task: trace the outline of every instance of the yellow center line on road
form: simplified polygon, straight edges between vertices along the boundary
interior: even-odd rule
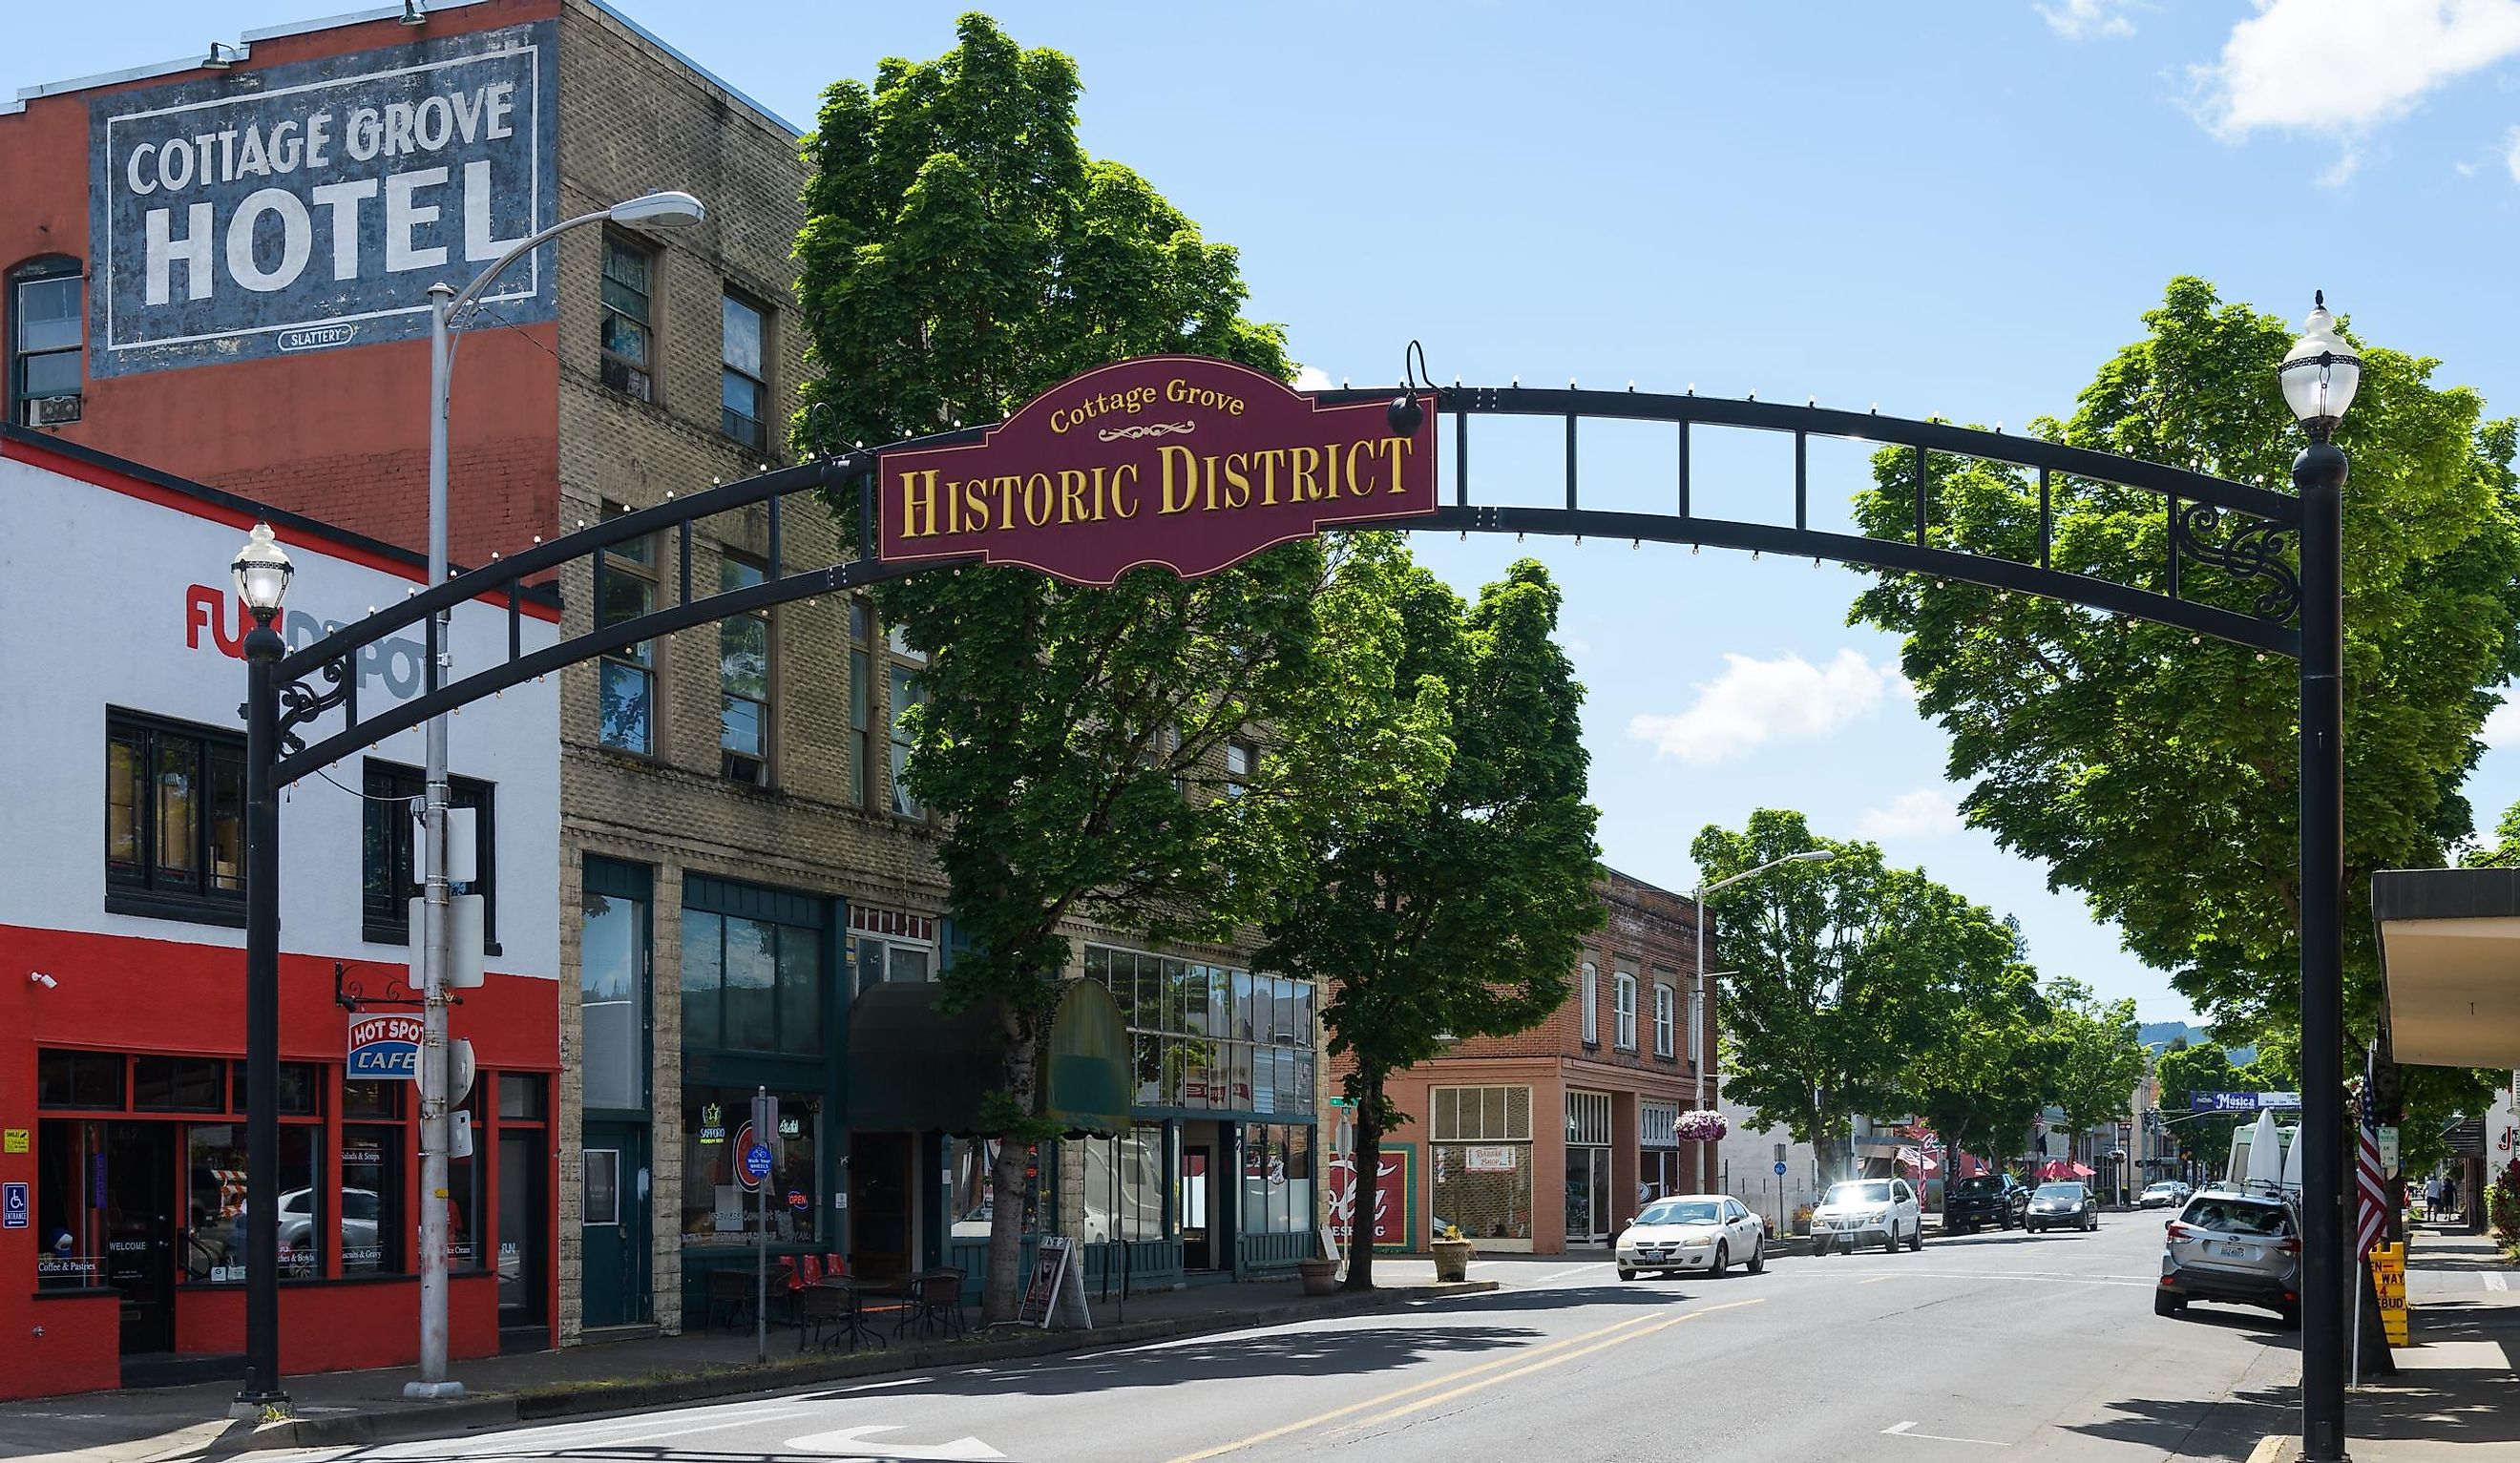
[[[1765,1303],[1764,1297],[1708,1307],[1570,1351],[1431,1396],[1352,1424],[1351,1428],[1369,1427],[1419,1411],[1490,1386],[1543,1370],[1622,1344],[1631,1342],[1716,1311]]]
[[[1527,1361],[1530,1357],[1563,1350],[1643,1325],[1652,1318],[1650,1314],[1632,1318],[1484,1362],[1225,1443],[1170,1459],[1166,1463],[1195,1463],[1282,1438],[1433,1388],[1447,1386],[1463,1378]],[[1652,1329],[1673,1323],[1666,1320]]]

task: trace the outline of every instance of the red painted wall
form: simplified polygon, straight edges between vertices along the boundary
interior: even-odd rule
[[[84,421],[60,430],[64,437],[400,545],[425,546],[428,343],[414,340],[88,380]],[[559,514],[557,325],[473,332],[464,347],[450,420],[451,553],[459,563],[485,563],[491,552],[514,553],[555,530]],[[89,261],[89,104],[96,98],[169,79],[151,79],[32,99],[22,113],[0,116],[0,273],[35,256],[61,254]],[[240,78],[262,66],[354,53],[408,41],[410,31],[388,20],[253,43],[249,59],[228,73]],[[559,0],[490,0],[429,17],[430,35],[462,33],[558,17]]]
[[[417,1358],[419,1283],[414,1279],[281,1285],[281,1370],[287,1374],[407,1365]],[[244,1288],[226,1285],[185,1295],[176,1308],[176,1351],[187,1353],[237,1354],[245,1352]],[[450,1277],[448,1309],[450,1356],[465,1359],[497,1354],[499,1348],[495,1276],[487,1272],[465,1272]]]

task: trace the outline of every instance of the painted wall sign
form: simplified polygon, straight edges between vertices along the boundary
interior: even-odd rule
[[[1414,436],[1394,435],[1382,400],[1327,406],[1244,366],[1199,357],[1145,357],[1098,369],[1052,387],[973,444],[886,454],[879,469],[879,544],[883,559],[913,560],[981,554],[992,562],[1023,564],[1074,583],[1101,585],[1139,564],[1161,565],[1188,579],[1216,572],[1279,543],[1310,536],[1324,526],[1408,518],[1432,512],[1437,505],[1433,401]]]
[[[425,335],[428,285],[444,278],[455,284],[556,217],[557,23],[545,22],[472,34],[416,38],[351,57],[195,75],[169,85],[102,96],[90,108],[93,375],[101,377]],[[552,261],[539,253],[517,266],[484,304],[510,324],[552,319],[556,300]]]
[[[1406,1144],[1384,1144],[1379,1154],[1371,1214],[1374,1248],[1404,1250],[1415,1248],[1414,1149]],[[1356,1225],[1359,1195],[1353,1154],[1341,1153],[1332,1159],[1328,1168],[1328,1222],[1325,1227],[1334,1248],[1343,1253]]]
[[[350,1080],[417,1080],[419,1055],[424,1027],[419,1015],[381,1013],[354,1013],[349,1016],[346,1077]]]

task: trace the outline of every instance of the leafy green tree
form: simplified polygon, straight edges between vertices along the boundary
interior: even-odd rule
[[[1145,568],[1105,590],[1063,586],[1023,568],[975,567],[926,573],[876,589],[877,612],[927,660],[904,722],[914,742],[908,790],[943,820],[939,848],[957,926],[968,941],[941,977],[953,1005],[994,1001],[1004,1012],[1005,1087],[993,1098],[992,1127],[1001,1132],[984,1315],[1011,1319],[1017,1299],[1025,1145],[1056,1135],[1040,1110],[1039,1048],[1071,952],[1061,926],[1085,918],[1168,939],[1231,940],[1269,883],[1268,825],[1328,783],[1316,769],[1266,759],[1232,798],[1220,778],[1225,743],[1344,689],[1332,683],[1393,648],[1372,616],[1342,626],[1326,548],[1302,541],[1192,584]],[[952,51],[928,63],[885,60],[872,90],[852,80],[831,86],[804,153],[812,168],[798,247],[800,304],[820,376],[805,389],[797,435],[806,449],[893,440],[958,421],[995,421],[1053,382],[1117,358],[1164,351],[1227,357],[1283,377],[1292,374],[1277,328],[1244,321],[1238,263],[1126,166],[1088,158],[1076,141],[1077,69],[1064,55],[1019,48],[985,17],[969,15]],[[1371,783],[1383,770],[1370,764],[1338,769]],[[856,519],[851,493],[834,503],[845,526]]]
[[[1950,776],[1970,784],[1963,812],[2006,848],[2048,864],[2052,884],[2081,890],[2095,914],[2227,1030],[2254,1034],[2296,1020],[2298,955],[2296,684],[2291,666],[2236,646],[2033,598],[1912,575],[1885,574],[1857,599],[1851,617],[1905,635],[1902,662],[1923,711],[1951,733]],[[2366,345],[2361,390],[2337,439],[2354,461],[2346,501],[2345,933],[2349,1021],[2366,1033],[2374,1023],[2378,972],[2367,898],[2371,869],[2438,864],[2471,822],[2458,787],[2481,750],[2476,734],[2500,684],[2520,668],[2520,496],[2510,465],[2519,435],[2510,420],[2488,421],[2474,390],[2433,384],[2433,359]],[[2033,422],[2037,436],[2283,489],[2300,437],[2273,380],[2295,329],[2287,320],[2220,301],[2206,282],[2181,277],[2145,320],[2149,333],[2105,364],[2068,420]],[[2155,495],[2059,475],[2052,481],[2054,568],[2166,593],[2164,507]],[[1927,464],[1930,542],[2035,562],[2041,510],[2036,474],[1936,454]],[[1904,451],[1876,458],[1875,485],[1856,503],[1865,533],[1895,538],[1913,531],[1912,460]],[[2182,571],[2182,596],[2245,613],[2268,586],[2190,561]]]
[[[1385,1090],[1391,1074],[1440,1055],[1450,1040],[1526,1031],[1563,1003],[1583,940],[1604,917],[1592,886],[1598,871],[1597,812],[1587,801],[1589,759],[1580,739],[1581,687],[1554,637],[1561,597],[1541,563],[1518,560],[1471,605],[1397,549],[1367,568],[1379,582],[1374,598],[1396,609],[1401,643],[1391,712],[1375,718],[1414,728],[1403,744],[1436,743],[1430,777],[1346,790],[1328,816],[1313,820],[1303,848],[1320,880],[1308,896],[1282,902],[1268,920],[1259,961],[1319,982],[1331,1053],[1347,1060],[1343,1090],[1352,1107],[1361,1213],[1370,1214],[1382,1135],[1403,1117]],[[1321,767],[1343,768],[1354,753],[1338,727],[1293,719],[1280,726],[1284,757]],[[1372,1224],[1360,1220],[1351,1236],[1347,1287],[1372,1286]]]
[[[2050,980],[2046,996],[2058,1053],[2051,1101],[2064,1112],[2069,1132],[2078,1136],[2095,1126],[2128,1117],[2136,1089],[2145,1075],[2146,1053],[2137,1038],[2136,1006],[2132,998],[2102,1004],[2085,984],[2066,976]]]
[[[2191,1114],[2191,1095],[2197,1092],[2265,1090],[2252,1076],[2233,1065],[2226,1048],[2214,1043],[2191,1045],[2182,1041],[2176,1042],[2158,1057],[2156,1068],[2162,1108],[2182,1157],[2219,1166],[2228,1154],[2230,1135],[2246,1119],[2238,1115]]]
[[[1974,1152],[1999,1165],[2013,1156],[2041,1109],[2051,1099],[2059,1043],[2049,1029],[2049,1010],[2033,970],[2016,958],[1990,985],[1960,994],[1953,1018],[1929,1044],[1914,1052],[1905,1078],[1911,1105],[1942,1140],[1951,1156]]]
[[[1740,833],[1710,825],[1690,845],[1702,876],[1710,882],[1809,849],[1832,849],[1830,861],[1788,864],[1714,896],[1707,902],[1722,961],[1734,974],[1719,987],[1720,1028],[1728,1093],[1752,1107],[1761,1126],[1784,1126],[1799,1139],[1813,1142],[1826,1177],[1845,1173],[1852,1115],[1902,1112],[1912,1106],[1911,1055],[1951,1039],[1971,993],[2000,988],[2016,962],[2015,934],[1989,912],[1915,870],[1888,868],[1876,844],[1833,842],[1814,836],[1801,813],[1759,809]]]

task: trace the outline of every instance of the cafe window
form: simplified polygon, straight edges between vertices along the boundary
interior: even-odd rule
[[[183,1141],[186,1225],[181,1275],[190,1283],[235,1283],[245,1281],[250,1256],[247,1241],[247,1124],[238,1120],[187,1125]],[[321,1127],[303,1123],[280,1126],[277,1259],[282,1277],[306,1278],[319,1273],[324,1236],[335,1205],[331,1195],[317,1180]]]
[[[185,918],[211,914],[218,923],[242,923],[244,883],[244,737],[117,711],[108,712],[106,817],[107,909],[113,912]]]
[[[823,1050],[822,989],[822,929],[687,908],[682,919],[682,1037],[684,1047],[814,1054]]]
[[[765,408],[767,397],[765,355],[766,322],[764,312],[731,293],[722,296],[722,402],[721,430],[727,436],[756,451],[766,450]]]
[[[410,945],[410,902],[425,893],[418,863],[423,831],[425,781],[420,769],[370,759],[363,763],[362,914],[363,937],[370,942]],[[483,895],[483,934],[486,953],[497,952],[495,873],[495,798],[492,784],[466,777],[449,776],[450,807],[471,810],[474,816],[474,879],[453,883],[453,893]]]
[[[50,1109],[98,1109],[119,1111],[124,1108],[126,1058],[120,1052],[98,1052],[53,1049],[38,1049],[36,1105]]]
[[[598,670],[598,734],[602,746],[645,756],[654,755],[655,643],[652,639],[603,651]],[[638,619],[657,609],[658,592],[655,535],[648,533],[612,546],[598,553],[595,591],[597,627],[602,628]],[[603,510],[606,518],[619,517],[631,510],[620,505],[607,503]]]
[[[602,287],[601,381],[607,387],[642,401],[653,401],[653,301],[655,254],[622,238],[606,236]]]
[[[760,1191],[746,1185],[742,1175],[742,1149],[748,1133],[754,1091],[751,1087],[686,1087],[682,1090],[685,1151],[682,1230],[686,1245],[746,1242],[762,1232],[765,1196],[769,1236],[774,1242],[802,1243],[819,1239],[818,1219],[827,1202],[821,1199],[819,1153],[822,1125],[819,1096],[803,1091],[778,1091],[780,1130],[772,1142],[773,1167]]]
[[[411,1267],[407,1217],[406,1157],[413,1151],[412,1130],[407,1123],[344,1123],[341,1130],[340,1272],[345,1275],[408,1273]],[[345,1085],[349,1087],[402,1087],[409,1084],[387,1082]],[[345,1093],[345,1112],[353,1099]]]
[[[9,275],[10,363],[8,388],[13,402],[12,421],[21,426],[44,426],[75,421],[83,384],[84,284],[79,262],[62,255],[22,264]]]
[[[721,721],[722,776],[751,785],[768,785],[772,730],[771,698],[773,623],[770,610],[766,607],[728,615],[719,625],[722,704]],[[766,576],[763,566],[730,554],[721,558],[720,592],[741,591],[764,584]]]

